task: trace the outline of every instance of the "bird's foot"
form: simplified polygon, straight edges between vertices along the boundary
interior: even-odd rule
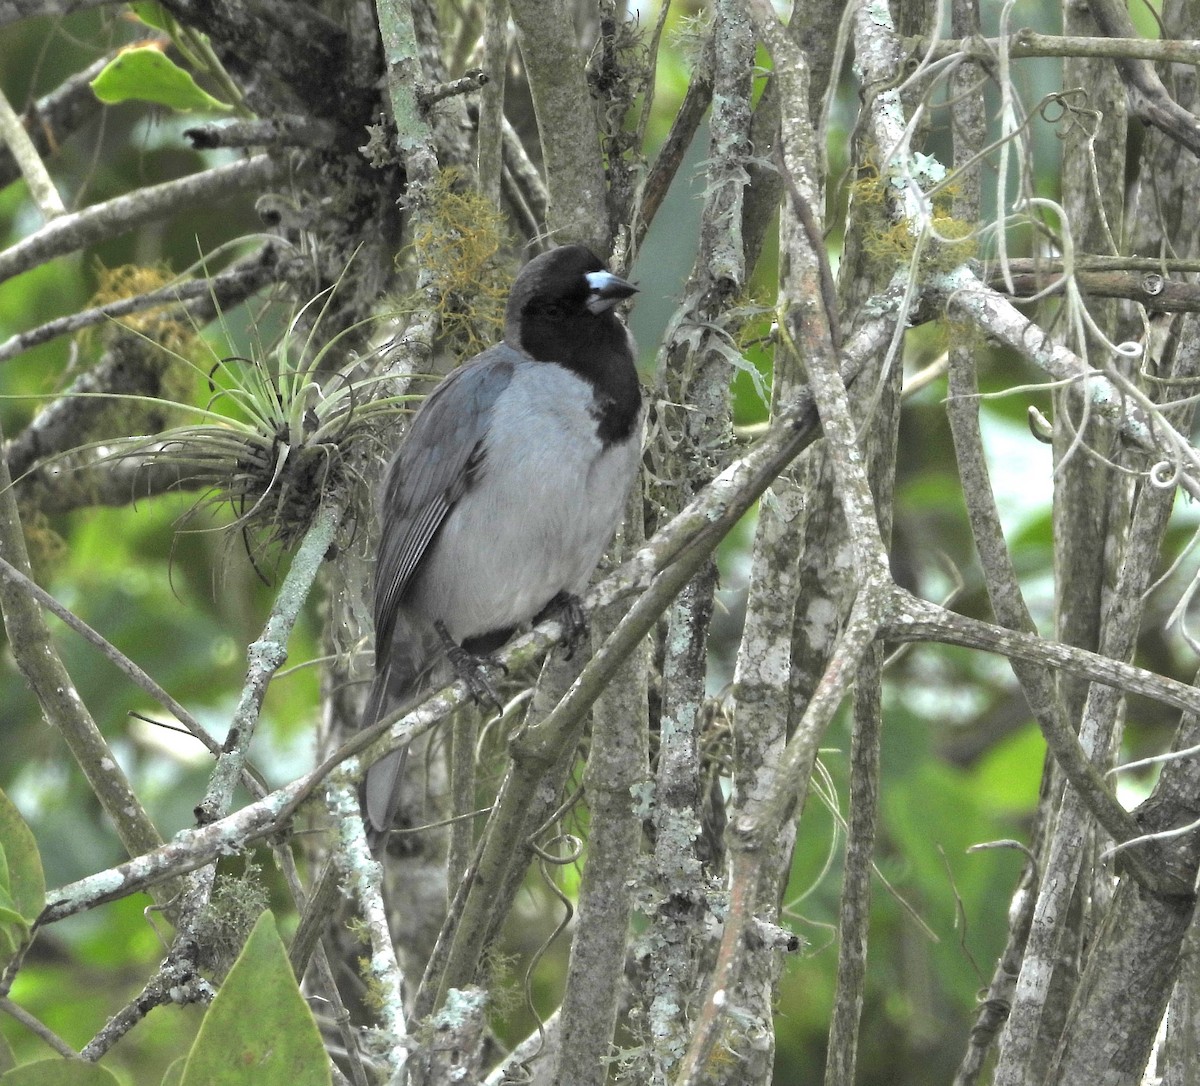
[[[489,703],[502,713],[504,707],[499,694],[487,672],[488,667],[500,668],[507,676],[508,668],[492,654],[478,654],[467,649],[455,641],[441,622],[436,622],[435,627],[443,643],[443,647],[456,675],[466,686],[472,698],[479,706]]]
[[[565,659],[570,660],[588,634],[588,622],[579,596],[562,590],[554,596],[535,620],[535,624],[547,618],[556,617],[562,622],[564,628],[563,643],[565,651]]]

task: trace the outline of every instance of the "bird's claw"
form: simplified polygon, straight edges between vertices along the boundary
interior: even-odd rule
[[[439,622],[434,625],[443,642],[444,649],[457,677],[464,683],[473,700],[480,706],[490,703],[502,714],[504,705],[496,688],[487,672],[487,668],[494,667],[508,674],[508,667],[491,654],[476,654],[463,647],[451,637],[443,624]]]
[[[540,621],[545,618],[556,617],[562,623],[564,630],[562,643],[564,647],[566,660],[570,660],[588,633],[588,622],[579,596],[564,591],[556,594],[549,602],[535,621]]]

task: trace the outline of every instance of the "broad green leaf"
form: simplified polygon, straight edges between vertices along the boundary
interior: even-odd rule
[[[11,1049],[6,1039],[0,1034],[0,1073],[7,1071],[15,1066],[16,1061]]]
[[[270,911],[262,913],[213,1003],[206,1014],[187,1061],[180,1086],[329,1086],[329,1065],[314,1018],[300,992]]]
[[[119,1080],[106,1068],[88,1061],[76,1059],[51,1058],[22,1065],[0,1075],[0,1086],[119,1086]]]
[[[0,791],[0,875],[8,904],[31,922],[41,913],[45,903],[45,883],[40,857],[34,836],[16,808],[4,793]]]
[[[148,101],[181,111],[204,109],[226,112],[231,107],[210,95],[198,86],[190,73],[181,68],[154,46],[141,46],[121,51],[90,84],[97,97],[102,101],[111,104],[132,100]]]
[[[45,886],[40,857],[33,835],[15,807],[4,793],[0,790],[0,968],[4,965],[15,951],[28,937],[31,925],[45,906]]]
[[[160,1086],[180,1086],[187,1060],[186,1057],[182,1057],[172,1062],[165,1072]]]

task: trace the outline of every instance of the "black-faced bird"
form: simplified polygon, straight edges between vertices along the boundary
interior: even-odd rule
[[[530,260],[518,274],[506,306],[504,340],[450,373],[425,400],[387,470],[379,505],[381,531],[375,571],[375,675],[362,722],[367,727],[416,695],[459,674],[471,681],[473,660],[498,648],[520,627],[557,606],[578,618],[578,598],[616,531],[641,458],[642,402],[632,339],[613,308],[638,289],[613,273],[584,245],[564,245]],[[388,754],[369,768],[364,787],[364,810],[373,844],[385,838],[396,814],[404,750]]]

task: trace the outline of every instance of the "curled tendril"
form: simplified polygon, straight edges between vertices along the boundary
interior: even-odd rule
[[[1070,113],[1076,112],[1078,107],[1069,102],[1071,98],[1077,97],[1086,98],[1085,92],[1078,90],[1066,90],[1047,94],[1034,108],[1037,114],[1050,125],[1057,125]]]
[[[532,841],[527,842],[530,848],[545,863],[558,866],[568,866],[577,862],[583,856],[583,843],[581,839],[572,834],[563,832],[557,835],[547,843],[545,848]],[[562,855],[554,855],[547,849],[554,848],[565,844],[568,850]]]
[[[1160,489],[1172,489],[1178,484],[1183,472],[1183,466],[1179,461],[1163,460],[1153,465],[1149,470],[1148,478],[1151,485]]]

